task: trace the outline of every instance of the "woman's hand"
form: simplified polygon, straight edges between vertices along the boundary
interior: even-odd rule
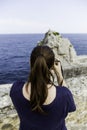
[[[55,60],[54,64],[53,69],[56,75],[57,74],[60,76],[58,77],[63,77],[61,66],[61,62],[59,60]]]

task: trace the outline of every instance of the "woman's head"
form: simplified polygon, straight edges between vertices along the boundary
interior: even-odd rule
[[[50,50],[52,49],[47,46],[38,46],[34,48],[31,54],[30,60],[31,66],[32,69],[33,67],[35,62],[38,57],[41,56],[44,58],[49,69],[53,66],[54,62],[55,57],[54,59],[54,54],[52,50]]]
[[[47,84],[53,84],[52,77],[53,79],[53,76],[50,70],[51,68],[54,64],[54,54],[52,50],[47,46],[38,46],[34,48],[31,54],[30,59],[31,68],[28,82],[29,83],[30,81],[31,85],[31,93],[30,98],[32,109],[33,111],[37,111],[36,110],[43,113],[44,112],[42,108],[42,105],[45,101],[47,97],[48,93]],[[28,84],[26,85],[28,86]]]

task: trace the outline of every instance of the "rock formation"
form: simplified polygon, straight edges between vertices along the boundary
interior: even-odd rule
[[[87,56],[77,56],[75,50],[73,46],[68,39],[62,37],[59,33],[55,32],[49,30],[45,35],[45,38],[39,43],[37,44],[42,45],[47,45],[51,47],[55,53],[56,59],[60,59],[61,62],[63,67],[65,80],[66,80],[68,88],[72,91],[76,104],[77,109],[76,112],[69,114],[66,120],[66,124],[68,129],[73,130],[87,130]],[[9,94],[10,88],[12,84],[7,84],[5,85],[0,85],[0,130],[18,130],[19,124],[19,120],[17,114],[9,96]]]
[[[19,120],[16,112],[12,103],[9,95],[10,90],[10,86],[11,88],[12,84],[7,84],[5,85],[0,85],[0,130],[18,130],[19,125],[17,124],[19,124]]]
[[[44,39],[39,43],[37,44],[42,45],[47,45],[51,48],[52,48],[55,54],[55,57],[61,59],[62,63],[63,61],[65,66],[65,63],[68,64],[74,61],[76,58],[77,57],[76,52],[72,45],[68,39],[62,37],[59,33],[55,32],[49,30],[45,35]]]
[[[45,35],[44,39],[40,42],[39,41],[38,45],[45,45],[49,46],[53,50],[55,54],[55,58],[60,60],[61,61],[65,76],[65,78],[73,77],[74,75],[74,77],[78,75],[85,74],[86,74],[87,70],[87,56],[77,56],[76,52],[73,46],[67,38],[63,38],[59,33],[51,31],[50,29]]]

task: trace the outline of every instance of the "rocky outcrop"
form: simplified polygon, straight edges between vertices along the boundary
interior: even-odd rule
[[[18,116],[14,107],[12,103],[9,95],[10,89],[12,85],[13,84],[7,84],[5,85],[0,85],[0,130],[18,130],[19,125],[19,121]]]
[[[50,29],[45,35],[44,39],[42,41],[37,44],[40,45],[47,45],[51,48],[52,48],[55,54],[55,56],[57,59],[61,59],[61,62],[65,63],[64,64],[64,65],[69,64],[73,62],[74,62],[74,61],[76,58],[77,57],[76,52],[73,46],[67,38],[63,38],[59,33],[51,31]]]
[[[78,130],[76,129],[81,130],[87,130],[87,75],[85,76],[81,75],[81,77],[79,74],[79,76],[71,78],[66,79],[67,84],[69,89],[72,91],[75,101],[77,110],[73,113],[70,113],[67,118],[66,121],[66,122],[68,129],[73,130]]]
[[[60,60],[61,61],[64,72],[65,79],[66,78],[74,77],[78,75],[83,75],[87,74],[87,56],[77,56],[76,52],[73,46],[67,38],[63,38],[59,33],[49,30],[45,35],[44,39],[42,41],[37,44],[40,45],[45,45],[49,46],[53,50],[55,54],[55,58]]]
[[[50,46],[53,50],[56,56],[56,59],[60,59],[62,63],[64,72],[65,79],[67,83],[68,88],[72,91],[75,101],[77,109],[74,113],[70,113],[67,118],[66,121],[66,123],[68,130],[87,130],[87,56],[77,56],[74,48],[68,39],[62,38],[62,37],[59,33],[50,31],[49,30],[47,34],[46,32],[45,38],[39,43],[39,45],[41,44]],[[4,85],[0,85],[0,130],[18,130],[19,126],[19,119],[15,109],[11,101],[9,94],[12,84],[8,84]]]

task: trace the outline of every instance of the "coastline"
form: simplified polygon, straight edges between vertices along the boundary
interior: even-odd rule
[[[66,119],[66,125],[68,129],[73,130],[86,130],[87,128],[87,56],[77,56],[74,49],[72,45],[69,41],[68,39],[63,38],[55,32],[48,31],[45,36],[45,38],[38,44],[45,44],[51,47],[53,50],[55,54],[56,58],[60,58],[61,62],[63,66],[64,74],[65,79],[68,87],[71,91],[75,100],[77,110],[72,114],[71,112]],[[12,103],[9,95],[10,89],[12,85],[13,84],[3,84],[1,85],[0,86],[0,129],[3,130],[18,130],[19,126],[19,121],[18,116]],[[66,49],[65,46],[64,46],[66,43]]]

